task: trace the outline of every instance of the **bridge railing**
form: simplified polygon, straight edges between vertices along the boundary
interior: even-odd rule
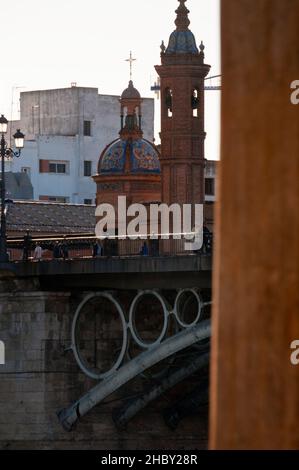
[[[160,236],[156,239],[126,239],[119,237],[109,237],[103,240],[99,240],[97,246],[97,238],[92,234],[79,234],[68,236],[43,236],[16,237],[7,239],[8,252],[10,261],[30,260],[34,260],[38,258],[35,253],[36,246],[40,246],[42,250],[41,260],[90,258],[101,257],[162,256],[172,256],[202,254],[212,254],[213,237],[212,233],[206,233],[203,237],[203,247],[199,250],[185,250],[186,239],[173,239],[165,240]]]

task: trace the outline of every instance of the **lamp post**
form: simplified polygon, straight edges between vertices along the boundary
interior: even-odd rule
[[[5,139],[5,135],[7,131],[8,123],[7,119],[1,114],[0,121],[0,127],[1,141],[0,145],[1,149],[1,221],[0,244],[0,264],[8,261],[7,249],[6,234],[6,225],[5,202],[6,191],[5,188],[5,158],[14,157],[20,157],[21,150],[24,146],[24,134],[18,129],[14,136],[16,151],[14,151],[10,148],[9,148]]]

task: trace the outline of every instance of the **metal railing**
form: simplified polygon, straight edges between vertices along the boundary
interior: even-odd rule
[[[165,240],[160,236],[156,239],[125,239],[121,237],[112,237],[99,241],[100,250],[94,248],[98,239],[92,234],[76,234],[69,236],[57,235],[59,236],[33,236],[26,240],[26,237],[15,237],[7,240],[8,252],[10,261],[20,261],[24,260],[33,261],[37,258],[33,255],[38,244],[42,250],[42,257],[38,259],[48,261],[54,259],[74,259],[91,258],[149,256],[153,257],[174,256],[204,254],[208,255],[212,254],[213,237],[213,233],[204,234],[203,239],[203,245],[200,250],[186,251],[185,244],[187,240],[183,239],[173,239]]]

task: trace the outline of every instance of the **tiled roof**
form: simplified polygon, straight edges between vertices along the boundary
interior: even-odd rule
[[[17,201],[19,202],[8,203],[7,210],[7,232],[24,232],[28,229],[30,232],[47,233],[58,233],[62,234],[79,233],[90,233],[94,232],[95,225],[96,221],[95,216],[95,206],[68,204],[41,202],[37,202]]]

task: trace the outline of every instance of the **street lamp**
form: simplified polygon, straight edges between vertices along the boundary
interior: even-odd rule
[[[5,188],[5,158],[20,157],[21,150],[24,146],[24,134],[18,129],[14,136],[16,151],[9,148],[5,140],[5,135],[7,131],[8,123],[7,119],[1,114],[0,121],[0,127],[1,141],[0,145],[1,149],[1,221],[0,244],[0,263],[7,262],[8,260],[7,250],[6,235],[6,225],[5,202],[6,191]]]

